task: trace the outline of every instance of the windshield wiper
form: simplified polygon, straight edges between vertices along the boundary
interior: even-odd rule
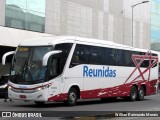
[[[27,59],[24,64],[24,66],[22,66],[18,74],[18,75],[22,73],[24,72],[22,71],[24,71],[27,64]]]
[[[24,64],[21,68],[14,80],[16,80],[18,83],[18,80],[21,75],[22,73],[23,75],[23,71],[24,71],[27,64],[27,59]],[[23,80],[23,79],[22,78],[22,80]]]

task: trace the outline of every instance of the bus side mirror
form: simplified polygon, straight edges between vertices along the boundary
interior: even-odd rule
[[[63,51],[57,50],[55,51],[51,51],[47,53],[43,56],[42,64],[43,66],[47,66],[48,60],[50,57],[51,56],[54,54],[61,53]]]
[[[6,53],[5,53],[2,58],[2,65],[5,65],[6,61],[6,57],[15,53],[15,51],[11,51]]]

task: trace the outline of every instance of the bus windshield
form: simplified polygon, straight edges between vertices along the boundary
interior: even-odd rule
[[[17,84],[27,84],[25,85],[32,84],[36,84],[40,83],[45,82],[54,78],[57,77],[62,74],[64,67],[73,44],[71,43],[62,43],[60,44],[56,44],[54,47],[50,46],[29,47],[19,46],[17,49],[12,61],[11,72],[10,81]],[[42,61],[45,54],[51,51],[52,50],[59,50],[63,52],[56,54],[55,54],[50,57],[47,67],[42,65]]]
[[[11,76],[10,81],[18,84],[22,83],[23,84],[31,84],[40,83],[44,81],[45,79],[46,71],[46,67],[43,67],[42,64],[42,60],[44,55],[52,50],[52,46],[41,46],[39,47],[18,47],[15,55],[14,56],[12,63],[11,70]]]

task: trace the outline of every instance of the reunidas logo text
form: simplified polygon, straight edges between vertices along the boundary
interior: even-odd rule
[[[105,68],[104,66],[102,69],[89,69],[88,66],[83,66],[83,77],[116,77],[116,70],[109,69],[111,68],[109,67]]]

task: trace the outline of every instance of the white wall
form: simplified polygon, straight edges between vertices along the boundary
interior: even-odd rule
[[[41,33],[28,31],[24,30],[17,29],[5,27],[0,26],[0,45],[9,46],[11,46],[16,47],[21,41],[37,37],[44,36],[52,36],[49,34]]]
[[[134,20],[138,21],[140,21],[138,22],[143,21],[143,23],[150,23],[151,13],[151,4],[151,0],[149,0],[150,2],[141,4],[138,5],[133,8],[134,16]],[[145,0],[124,0],[123,4],[124,8],[123,9],[125,13],[125,17],[130,18],[131,20],[132,14],[132,8],[131,6],[136,4],[138,3],[140,3]]]
[[[109,40],[118,43],[132,46],[132,42],[131,38],[132,34],[131,29],[132,5],[133,5],[141,2],[145,0],[46,0],[46,11],[45,32],[49,34],[58,35],[75,35],[84,37],[88,37]],[[149,49],[150,47],[150,20],[151,0],[149,3],[141,4],[135,7],[134,8],[134,30],[133,39],[134,47],[137,47]],[[21,40],[29,39],[34,37],[38,37],[44,35],[43,33],[40,33],[22,30],[3,27],[0,27],[0,34],[2,39],[0,39],[0,44],[5,45],[17,46]],[[5,14],[5,0],[0,0],[0,26],[4,26]]]
[[[135,4],[140,3],[145,0],[46,0],[46,5],[45,32],[50,34],[59,35],[72,35],[91,38],[95,38],[107,40],[126,45],[132,46],[132,8],[131,6]],[[136,47],[148,49],[150,48],[150,19],[151,1],[148,3],[146,3],[138,5],[134,8],[134,23],[133,46]]]
[[[133,8],[133,20],[134,18],[133,27],[133,46],[140,48],[150,49],[150,27],[151,15],[151,0],[149,0],[150,2],[141,4],[138,5]],[[123,7],[124,5],[123,11],[124,17],[129,20],[131,21],[124,24],[126,24],[127,25],[125,31],[126,29],[125,33],[126,32],[130,31],[130,37],[132,36],[131,31],[132,26],[131,28],[132,11],[132,7],[131,6],[141,2],[145,0],[124,0],[124,4]],[[124,40],[127,41],[127,40],[128,39]]]
[[[4,26],[5,22],[5,0],[0,0],[0,26]]]

